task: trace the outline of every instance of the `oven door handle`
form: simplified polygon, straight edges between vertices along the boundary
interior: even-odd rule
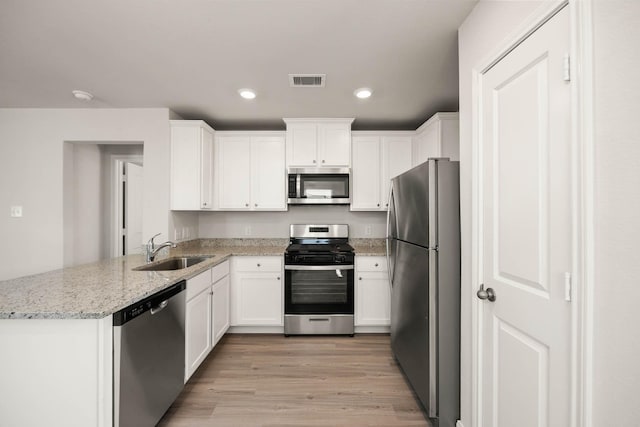
[[[319,266],[297,265],[285,265],[284,269],[287,270],[310,271],[318,271],[341,270],[353,270],[355,266],[351,265],[327,265]]]

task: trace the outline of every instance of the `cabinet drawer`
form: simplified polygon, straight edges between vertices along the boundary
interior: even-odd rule
[[[387,262],[386,257],[378,256],[356,256],[356,270],[359,272],[363,271],[374,272],[387,272]]]
[[[212,281],[211,268],[205,271],[192,278],[187,280],[186,297],[187,302],[204,290],[211,286]]]
[[[282,268],[282,257],[278,256],[264,257],[256,257],[248,256],[246,257],[239,257],[235,258],[236,271],[257,272],[280,272]]]
[[[229,274],[229,261],[224,261],[224,262],[213,267],[211,271],[212,271],[212,283],[214,283],[221,279]]]

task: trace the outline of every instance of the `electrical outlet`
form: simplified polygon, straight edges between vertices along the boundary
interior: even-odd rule
[[[251,226],[245,226],[244,233],[245,236],[251,236],[252,231]]]
[[[370,225],[366,225],[365,227],[364,234],[367,236],[371,236],[372,232],[372,226]]]
[[[11,217],[22,217],[23,215],[22,210],[22,206],[11,206]]]

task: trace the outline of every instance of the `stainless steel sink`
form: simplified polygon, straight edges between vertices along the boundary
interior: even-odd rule
[[[212,258],[211,256],[194,256],[190,257],[175,257],[166,259],[159,262],[145,265],[138,267],[132,269],[138,271],[161,271],[178,270],[186,268]]]

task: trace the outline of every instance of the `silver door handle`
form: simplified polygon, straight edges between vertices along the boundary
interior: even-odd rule
[[[496,295],[493,289],[491,288],[484,289],[484,284],[480,284],[480,288],[477,292],[477,297],[482,300],[488,300],[493,303],[496,299]]]
[[[168,300],[164,300],[156,307],[150,309],[151,316],[161,311],[165,308],[166,308],[168,304]]]

